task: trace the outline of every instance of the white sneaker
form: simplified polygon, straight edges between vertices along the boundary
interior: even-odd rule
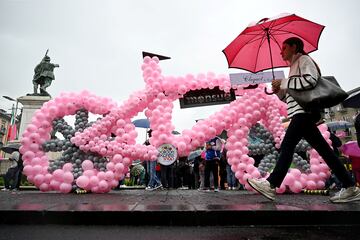
[[[267,180],[263,179],[252,179],[248,178],[247,181],[251,187],[264,196],[270,200],[274,201],[275,199],[275,188],[271,188],[270,184]]]
[[[162,184],[156,186],[152,189],[155,190],[159,188],[162,188]]]
[[[220,189],[216,188],[215,187],[214,192],[219,192],[219,190]]]
[[[358,187],[354,186],[354,187],[343,188],[332,197],[330,199],[331,202],[336,203],[345,203],[349,202],[358,201],[360,200],[360,190]]]
[[[7,188],[3,188],[3,189],[0,190],[2,191],[9,191],[11,190]]]
[[[154,190],[154,188],[149,186],[148,185],[145,189],[145,190],[150,191]]]

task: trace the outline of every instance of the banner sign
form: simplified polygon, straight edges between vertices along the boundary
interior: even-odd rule
[[[227,93],[222,90],[219,89],[219,87],[216,87],[212,89],[207,89],[193,90],[186,93],[183,97],[179,99],[180,104],[180,108],[187,108],[205,106],[212,105],[227,104],[236,99],[235,94],[233,89],[232,89]]]
[[[258,84],[272,82],[273,78],[272,72],[260,72],[255,74],[253,73],[238,73],[230,74],[230,81],[232,86],[244,84]],[[285,78],[284,72],[282,71],[274,71],[275,80],[276,79],[281,79]]]
[[[163,165],[167,166],[170,165],[176,161],[178,156],[177,151],[177,150],[173,145],[169,144],[164,144],[160,146],[159,145],[158,151],[159,153],[158,158],[158,162]]]

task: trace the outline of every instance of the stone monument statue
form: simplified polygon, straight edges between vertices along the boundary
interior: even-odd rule
[[[54,68],[59,67],[59,65],[57,64],[50,63],[50,58],[47,54],[49,50],[47,50],[45,55],[41,62],[35,67],[34,72],[33,83],[34,89],[34,93],[30,95],[50,96],[50,95],[46,90],[46,88],[50,86],[55,77],[53,72]],[[38,89],[40,85],[40,93],[38,93]]]

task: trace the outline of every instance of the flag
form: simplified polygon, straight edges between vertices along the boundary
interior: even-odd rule
[[[12,107],[12,111],[10,123],[8,127],[7,137],[7,141],[11,141],[16,139],[17,137],[17,130],[15,118],[16,118],[16,114],[14,106]]]

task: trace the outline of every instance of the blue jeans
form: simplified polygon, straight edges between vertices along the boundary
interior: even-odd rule
[[[227,179],[228,187],[235,187],[236,185],[236,179],[235,174],[232,170],[230,165],[228,164],[226,165]]]
[[[161,182],[157,176],[156,171],[156,167],[157,161],[150,161],[148,162],[149,166],[149,171],[150,179],[148,185],[148,186],[153,187],[160,185],[161,185]]]

